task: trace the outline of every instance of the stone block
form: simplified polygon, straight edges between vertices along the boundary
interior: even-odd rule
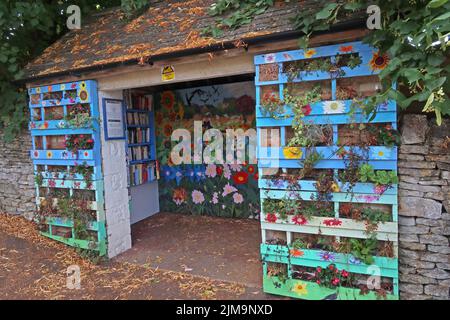
[[[428,277],[435,279],[440,280],[450,279],[450,273],[446,271],[441,269],[436,268],[434,269],[418,269],[417,272],[422,275]]]
[[[400,282],[399,288],[401,292],[413,294],[417,294],[417,295],[425,293],[424,292],[424,286],[420,284],[401,283]]]
[[[425,285],[425,286],[424,290],[425,294],[433,296],[450,298],[450,294],[449,287],[430,284],[431,285]]]
[[[434,200],[430,199],[425,199],[417,197],[400,197],[399,210],[399,214],[403,216],[411,216],[428,218],[433,219],[439,219],[442,214],[442,204]]]
[[[401,130],[402,140],[402,145],[420,144],[424,143],[426,138],[428,129],[429,129],[428,122],[426,115],[418,114],[408,114],[403,117]]]
[[[449,244],[449,240],[444,236],[434,234],[430,234],[428,235],[419,235],[420,243],[427,244],[435,245],[440,246],[438,245],[444,246],[448,246]]]

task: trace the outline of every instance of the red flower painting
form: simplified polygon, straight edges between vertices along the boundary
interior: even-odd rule
[[[277,217],[276,215],[272,213],[268,213],[268,215],[267,213],[265,219],[267,222],[274,223],[277,221]]]
[[[248,181],[248,173],[241,171],[242,172],[235,173],[232,178],[235,184],[238,185],[246,184]]]

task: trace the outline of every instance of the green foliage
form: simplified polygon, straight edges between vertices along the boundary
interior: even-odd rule
[[[369,182],[374,183],[378,185],[389,185],[398,183],[398,178],[396,172],[394,171],[379,170],[375,171],[372,165],[366,164],[362,164],[359,168],[358,174],[360,181],[364,183]]]
[[[81,22],[83,27],[83,19],[89,13],[111,7],[121,5],[126,13],[143,8],[149,2],[142,0],[98,0],[94,1],[82,0],[40,0],[30,1],[11,0],[0,2],[0,123],[0,127],[4,132],[4,138],[8,141],[12,140],[26,125],[28,121],[27,94],[24,86],[15,81],[23,77],[23,67],[66,32],[66,10],[69,5],[79,5],[82,11]]]
[[[366,264],[371,265],[374,261],[373,257],[376,253],[378,242],[376,238],[370,238],[366,239],[350,239],[351,251],[352,255],[361,260]]]
[[[73,198],[59,198],[57,205],[57,215],[60,217],[67,218],[73,221],[74,227],[74,236],[79,239],[86,239],[94,242],[97,240],[89,234],[88,225],[93,219],[90,213],[90,209],[88,203],[83,200],[76,200]]]
[[[286,105],[290,106],[294,114],[293,122],[292,126],[294,130],[294,136],[288,141],[288,146],[312,146],[313,141],[305,134],[307,130],[306,129],[307,124],[302,119],[311,112],[311,108],[310,104],[312,104],[320,100],[321,96],[321,90],[319,86],[315,86],[312,90],[307,91],[303,94],[299,95],[291,95],[287,89],[285,89],[284,94],[284,100]]]
[[[403,0],[383,1],[379,0],[371,3],[377,5],[381,8],[382,20],[382,29],[373,31],[365,37],[364,41],[390,56],[391,60],[387,66],[380,74],[384,90],[367,100],[367,112],[373,111],[375,106],[389,98],[397,101],[400,107],[404,109],[417,104],[423,106],[423,112],[434,112],[439,125],[442,120],[442,115],[450,115],[450,85],[449,78],[450,68],[448,64],[450,27],[450,1],[446,0],[425,1],[421,0]],[[296,28],[304,32],[305,36],[300,39],[299,44],[304,48],[308,48],[308,40],[314,32],[328,30],[344,16],[359,11],[365,11],[367,7],[367,2],[362,0],[344,1],[340,3],[330,3],[324,0],[320,0],[313,8],[299,11],[293,22]],[[398,83],[398,90],[392,88],[394,83]],[[407,95],[402,94],[401,89],[406,89]]]
[[[219,0],[213,3],[209,9],[209,14],[212,16],[222,16],[216,19],[216,24],[206,27],[203,31],[203,35],[210,35],[214,37],[220,37],[223,33],[224,28],[233,30],[238,28],[243,25],[251,23],[254,17],[265,12],[270,7],[274,4],[274,0]]]

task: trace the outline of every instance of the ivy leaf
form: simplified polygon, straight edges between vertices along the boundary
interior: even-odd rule
[[[405,68],[402,72],[405,77],[407,78],[410,83],[414,82],[420,79],[422,75],[420,71],[418,69],[414,68]]]
[[[432,8],[437,8],[447,3],[449,1],[447,0],[433,0],[428,3],[427,7]]]
[[[334,3],[330,3],[327,5],[320,11],[316,14],[316,19],[321,20],[327,19],[331,16],[333,11],[338,5],[339,4]]]

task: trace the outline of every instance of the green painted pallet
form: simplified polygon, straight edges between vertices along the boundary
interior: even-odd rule
[[[386,297],[379,297],[374,291],[370,291],[366,294],[361,294],[360,289],[354,288],[339,287],[336,289],[332,289],[321,286],[313,282],[293,279],[288,279],[283,282],[278,277],[272,276],[265,276],[263,279],[263,286],[264,292],[272,294],[286,296],[294,298],[309,300],[384,300],[398,300],[400,296],[392,294],[387,294]]]

